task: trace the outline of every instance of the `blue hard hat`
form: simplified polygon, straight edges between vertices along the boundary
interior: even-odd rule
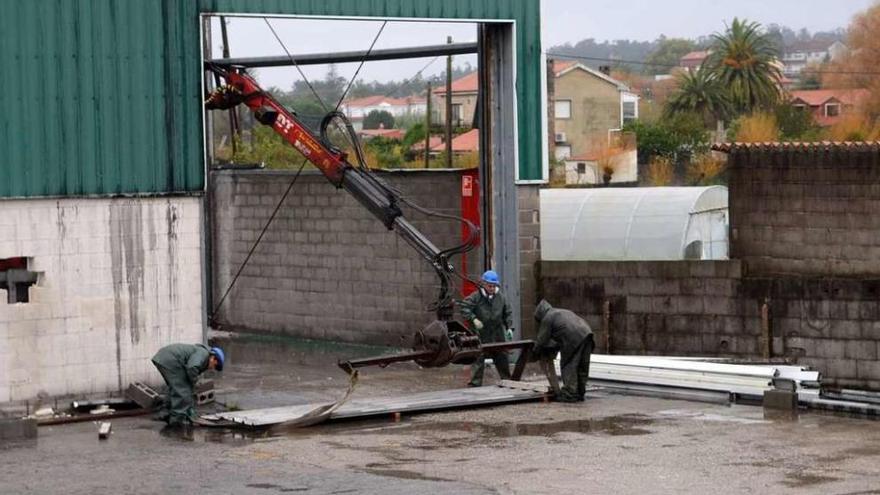
[[[493,270],[489,270],[484,272],[481,278],[481,280],[487,283],[498,285],[500,284],[499,278],[497,273]]]
[[[212,347],[210,353],[217,358],[218,362],[216,368],[217,371],[222,371],[224,366],[225,358],[224,353],[221,348],[217,347]]]

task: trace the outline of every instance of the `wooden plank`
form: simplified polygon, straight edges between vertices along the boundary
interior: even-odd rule
[[[331,413],[327,419],[349,419],[397,413],[418,413],[468,407],[487,406],[507,403],[539,400],[547,396],[547,387],[533,387],[511,388],[509,382],[504,386],[492,386],[427,392],[397,397],[371,398],[351,400]],[[215,421],[233,421],[246,426],[264,427],[294,422],[314,411],[327,406],[327,404],[307,404],[302,405],[212,414],[202,418]]]

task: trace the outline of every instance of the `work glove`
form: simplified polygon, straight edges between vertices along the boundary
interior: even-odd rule
[[[483,324],[479,319],[475,318],[473,320],[473,324],[476,329],[479,330],[483,329]]]
[[[505,337],[506,341],[512,341],[514,337],[514,331],[512,328],[508,328],[505,333]]]

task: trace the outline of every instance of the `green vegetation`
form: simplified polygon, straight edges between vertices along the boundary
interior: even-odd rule
[[[676,162],[685,161],[694,154],[709,149],[709,133],[706,129],[702,116],[694,113],[678,113],[654,123],[647,123],[639,121],[630,122],[623,128],[623,132],[633,132],[636,136],[637,143],[638,163],[643,164],[651,163],[653,157],[666,157]]]
[[[731,98],[717,75],[711,71],[700,70],[693,72],[680,72],[676,77],[677,88],[667,101],[664,110],[666,117],[683,114],[696,114],[701,116],[707,125],[712,125],[719,120],[723,121],[733,114],[733,106]]]
[[[644,72],[651,75],[668,73],[671,68],[678,66],[681,57],[697,49],[696,43],[688,39],[674,38],[666,38],[662,36],[657,41],[658,47],[648,55],[645,60]]]
[[[704,63],[704,69],[711,71],[726,88],[737,112],[741,114],[760,109],[772,109],[779,101],[781,97],[780,83],[782,76],[778,63],[779,49],[766,34],[758,23],[735,18],[725,32],[714,34],[710,54]]]
[[[392,114],[383,110],[371,110],[364,119],[363,124],[363,129],[378,129],[382,128],[387,129],[394,129],[395,120]]]

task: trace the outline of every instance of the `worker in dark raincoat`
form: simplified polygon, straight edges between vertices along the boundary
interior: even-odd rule
[[[583,401],[589,374],[590,356],[594,347],[594,342],[591,328],[584,320],[569,310],[553,308],[546,300],[541,300],[534,313],[535,320],[540,324],[535,344],[535,356],[541,356],[550,353],[554,355],[557,348],[561,355],[561,368],[563,387],[556,399],[563,402],[572,402]]]
[[[168,388],[167,400],[163,409],[158,416],[170,425],[183,425],[190,424],[197,416],[195,411],[193,393],[198,377],[207,370],[213,370],[222,371],[225,359],[223,351],[218,347],[210,348],[202,344],[171,344],[160,349],[151,360],[164,379]]]
[[[471,328],[476,330],[482,343],[502,342],[512,338],[512,313],[509,305],[499,290],[500,281],[496,271],[489,270],[482,275],[478,290],[470,295],[461,302],[461,314],[470,324]],[[492,359],[501,379],[510,379],[510,373],[508,357],[506,352],[498,352],[489,355]],[[471,379],[468,385],[474,387],[481,387],[485,368],[484,355],[471,366]]]

